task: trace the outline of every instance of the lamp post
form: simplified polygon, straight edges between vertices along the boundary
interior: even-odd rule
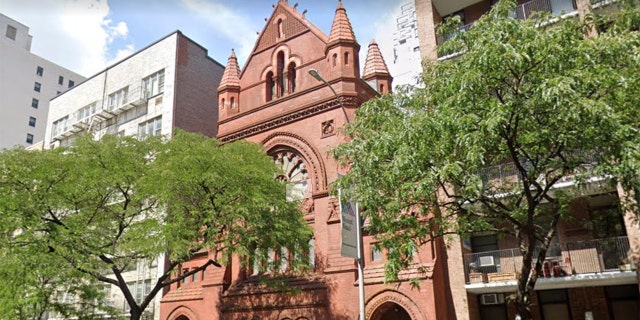
[[[347,123],[350,123],[350,121],[346,111],[346,109],[343,103],[341,98],[330,84],[320,75],[316,69],[311,69],[307,72],[317,80],[324,83],[326,86],[330,88],[339,104],[344,114]]]
[[[355,207],[356,233],[356,244],[358,272],[359,303],[359,320],[365,320],[364,288],[364,276],[363,272],[364,264],[362,231],[361,220],[358,208],[358,204],[356,202]],[[330,84],[320,75],[316,69],[310,69],[309,74],[319,81],[324,83],[332,91],[344,114],[346,122],[350,124],[350,121],[344,105],[341,98]]]

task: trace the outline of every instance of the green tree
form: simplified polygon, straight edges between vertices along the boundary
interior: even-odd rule
[[[395,280],[399,270],[405,267],[418,246],[449,233],[469,235],[476,231],[489,231],[516,237],[523,260],[514,301],[519,314],[525,319],[531,319],[531,295],[559,221],[568,218],[568,202],[579,194],[590,177],[601,177],[614,184],[620,181],[627,191],[638,187],[640,145],[639,140],[640,36],[631,30],[637,27],[637,10],[634,3],[617,14],[604,17],[590,16],[583,22],[572,19],[549,20],[548,16],[524,21],[514,20],[509,14],[516,4],[512,1],[502,1],[466,32],[457,34],[443,45],[444,52],[461,51],[461,55],[455,59],[425,64],[424,87],[385,96],[367,103],[357,111],[357,118],[346,130],[353,139],[335,149],[335,155],[350,166],[350,173],[338,181],[338,187],[353,186],[353,196],[359,201],[372,233],[378,234],[382,246],[390,248],[386,272],[388,280]],[[486,172],[499,164],[514,168],[510,178],[489,179]],[[559,188],[557,184],[570,175],[577,183],[575,188]],[[600,31],[596,36],[585,36],[593,27]]]
[[[213,265],[220,268],[234,254],[244,258],[252,255],[267,262],[267,248],[278,250],[284,247],[293,252],[300,265],[304,264],[305,239],[310,237],[310,231],[295,203],[286,202],[285,186],[274,178],[278,174],[276,165],[257,145],[241,142],[222,145],[215,140],[196,134],[178,132],[170,141],[150,137],[141,141],[134,138],[107,136],[96,142],[88,136],[79,137],[72,147],[34,152],[17,149],[4,151],[0,155],[0,231],[3,236],[2,253],[13,257],[12,272],[24,267],[40,273],[42,266],[15,259],[20,256],[49,257],[51,264],[45,264],[42,268],[56,268],[66,276],[56,278],[56,288],[69,287],[75,282],[93,284],[97,281],[119,287],[130,309],[130,319],[138,319],[162,288]],[[164,254],[168,260],[146,296],[137,300],[123,276],[126,271],[141,261],[155,259]],[[202,250],[214,252],[213,259],[186,274],[179,274],[179,265]],[[41,293],[39,287],[33,285],[35,293],[22,295],[25,300]]]

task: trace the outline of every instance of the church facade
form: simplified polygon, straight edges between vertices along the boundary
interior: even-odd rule
[[[331,150],[348,139],[339,129],[355,117],[355,110],[367,100],[390,92],[392,80],[377,44],[373,40],[368,46],[367,56],[361,76],[359,56],[360,45],[356,40],[344,4],[338,2],[330,34],[323,33],[285,0],[279,0],[259,37],[243,68],[239,68],[235,52],[231,52],[218,91],[218,139],[227,142],[243,139],[263,145],[265,150],[283,170],[284,176],[280,178],[288,184],[288,197],[300,202],[305,219],[314,231],[310,253],[313,269],[308,275],[288,278],[287,286],[298,290],[293,295],[274,288],[261,285],[251,271],[236,259],[221,268],[211,267],[171,286],[164,292],[161,307],[161,320],[248,319],[301,320],[324,319],[358,319],[358,274],[355,260],[340,255],[341,235],[339,200],[329,194],[328,185],[345,171],[332,157]],[[401,274],[401,282],[384,284],[384,253],[374,250],[375,236],[364,234],[364,271],[366,318],[378,320],[393,319],[407,320],[448,319],[452,311],[447,309],[449,299],[446,270],[440,257],[444,249],[441,243],[435,242],[419,251],[412,266]],[[182,266],[183,273],[195,268],[212,258],[206,251]],[[419,288],[412,288],[407,280],[412,277],[421,279]],[[312,69],[327,83],[309,74]]]

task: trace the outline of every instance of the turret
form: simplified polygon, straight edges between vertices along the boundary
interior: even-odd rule
[[[345,77],[350,77],[359,78],[359,60],[358,55],[360,47],[357,42],[345,9],[341,1],[339,1],[338,6],[336,10],[329,37],[325,51],[329,65],[329,70],[331,70],[332,78]]]
[[[240,71],[234,50],[232,49],[219,86],[218,89],[219,116],[219,120],[222,120],[239,112],[240,75]]]
[[[391,92],[392,78],[378,46],[375,40],[372,40],[369,45],[363,72],[363,78],[368,84],[374,88],[381,94],[386,94]]]

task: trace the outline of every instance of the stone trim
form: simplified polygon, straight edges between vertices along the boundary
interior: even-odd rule
[[[167,320],[175,320],[181,317],[185,317],[189,319],[190,320],[200,320],[197,316],[191,309],[186,306],[182,305],[180,305],[170,312],[168,318],[167,316]]]
[[[314,115],[336,108],[340,108],[340,106],[334,98],[329,101],[308,107],[298,111],[288,114],[254,125],[219,138],[221,142],[226,143],[246,138],[246,137],[272,129]],[[349,96],[341,96],[342,101],[346,107],[354,107],[358,106],[359,99],[357,97]]]
[[[386,302],[392,302],[402,307],[410,316],[412,320],[428,320],[426,316],[422,313],[416,303],[403,293],[391,289],[387,289],[375,294],[366,301],[366,312],[365,316],[366,320],[377,320],[374,317],[377,310]]]
[[[289,149],[301,155],[308,166],[308,172],[312,178],[312,193],[314,194],[326,192],[327,186],[327,182],[325,166],[321,159],[320,154],[311,144],[302,137],[293,133],[283,132],[275,132],[267,137],[261,142],[268,154],[272,154],[283,149]]]

